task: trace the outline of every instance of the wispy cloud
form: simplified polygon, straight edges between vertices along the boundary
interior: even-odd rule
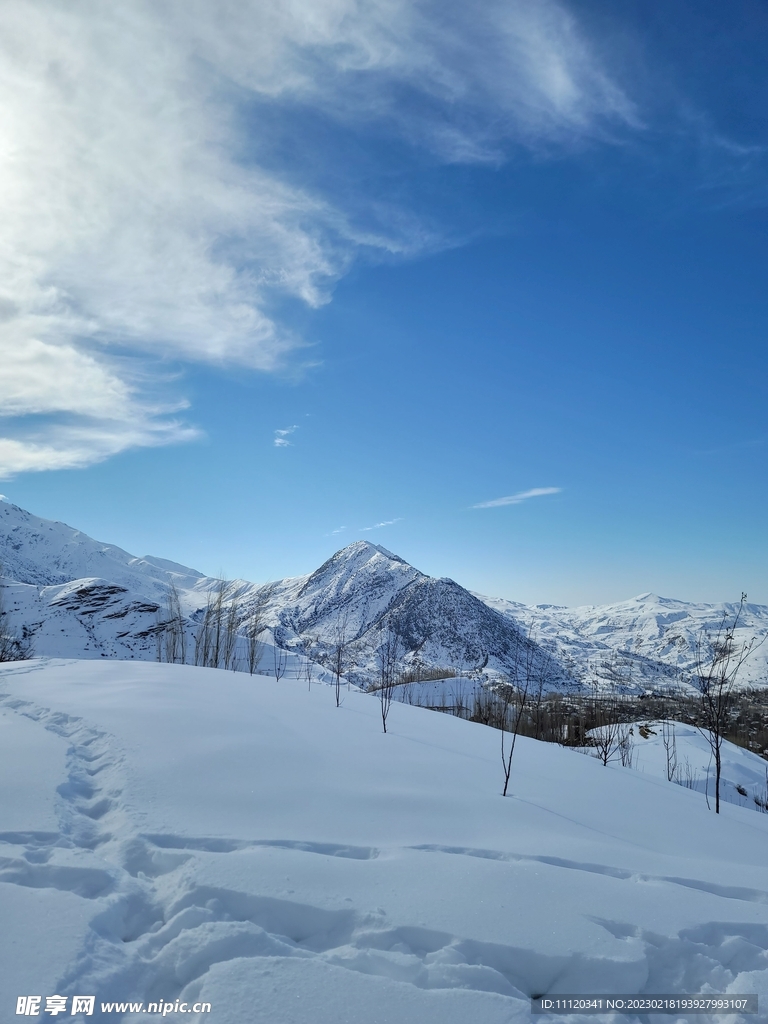
[[[489,508],[520,504],[532,498],[559,493],[563,490],[558,487],[547,487],[545,488],[535,488],[515,494],[472,505],[471,508],[476,509]]]
[[[298,425],[293,425],[289,428],[277,429],[274,431],[275,437],[273,443],[275,447],[283,447],[292,446],[292,442],[286,439],[298,429],[299,429]]]
[[[383,521],[367,527],[360,529],[360,532],[365,532],[385,527],[396,523],[403,520],[403,517],[398,517],[388,521]]]
[[[335,529],[329,532],[326,536],[334,536],[346,531],[348,527],[344,526]]]
[[[0,6],[0,123],[7,159],[0,170],[0,360],[8,428],[0,454],[0,474],[89,464],[127,448],[189,440],[196,432],[175,417],[182,404],[155,369],[171,360],[277,371],[302,342],[273,312],[286,297],[318,308],[360,250],[410,255],[437,241],[409,209],[382,211],[375,185],[358,185],[354,194],[314,183],[294,165],[282,172],[270,125],[310,113],[321,114],[341,130],[394,135],[446,162],[499,162],[510,142],[531,147],[562,145],[601,133],[605,125],[632,122],[632,105],[606,74],[573,17],[555,0],[442,5],[430,0],[221,0],[216,4],[106,3],[8,0]],[[335,151],[307,140],[307,166],[335,160]],[[141,83],[136,82],[136,55],[141,53]]]

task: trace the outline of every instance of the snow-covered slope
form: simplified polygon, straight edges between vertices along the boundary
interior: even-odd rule
[[[701,796],[654,774],[608,765],[551,744],[520,738],[513,763],[511,797],[502,798],[497,732],[478,725],[404,705],[394,705],[384,736],[373,696],[351,692],[337,709],[330,690],[212,670],[131,661],[22,663],[0,668],[0,964],[1,1019],[12,1019],[20,995],[67,997],[67,1020],[146,1022],[146,1003],[211,1003],[211,1013],[188,1013],[181,1019],[219,1024],[263,1021],[272,1024],[528,1024],[532,993],[757,993],[768,1002],[768,816],[726,804],[720,817],[708,812]],[[96,996],[93,1016],[71,1018],[71,999],[75,994]],[[761,1017],[680,1015],[676,1021],[746,1023]],[[144,1002],[144,1012],[101,1012],[101,1002]],[[608,1017],[541,1017],[543,1024]]]
[[[673,779],[678,784],[705,795],[714,806],[714,779],[715,771],[708,736],[695,727],[678,722],[647,721],[634,723],[632,727],[632,763],[637,770]],[[721,751],[721,799],[750,809],[768,811],[768,764],[765,759],[724,739]]]
[[[715,798],[715,766],[708,731],[677,721],[636,720],[630,724],[591,730],[589,736],[594,738],[602,733],[605,739],[603,747],[582,747],[583,753],[597,757],[607,755],[609,761],[620,762],[639,771],[663,778],[701,794],[714,806]],[[761,812],[768,812],[768,764],[762,756],[724,739],[721,746],[721,800]]]

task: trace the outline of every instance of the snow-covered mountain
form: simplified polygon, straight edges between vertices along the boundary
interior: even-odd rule
[[[154,633],[161,604],[172,582],[184,596],[186,607],[200,603],[211,581],[195,570],[160,558],[137,558],[114,545],[100,542],[62,523],[43,519],[4,501],[0,505],[0,573],[3,577],[2,599],[6,620],[12,631],[29,637],[35,653],[42,656],[81,657],[153,658],[157,655]]]
[[[603,685],[615,683],[629,690],[683,685],[695,667],[699,646],[706,658],[724,618],[731,623],[739,612],[738,603],[711,604],[686,602],[647,593],[625,601],[606,605],[571,608],[548,605],[527,606],[501,599],[482,598],[488,605],[518,624],[525,624],[530,635],[553,654],[570,672],[587,683],[594,680]],[[735,638],[737,646],[755,640],[753,652],[742,668],[739,681],[745,685],[768,686],[768,642],[763,642],[768,635],[768,606],[746,603],[741,611]]]
[[[90,578],[100,578],[148,597],[162,598],[169,581],[173,580],[180,589],[189,589],[205,577],[195,570],[164,559],[148,556],[137,558],[114,545],[97,541],[85,534],[62,523],[40,518],[8,502],[0,502],[0,573],[8,579],[42,587]]]
[[[550,686],[573,686],[575,680],[523,633],[515,619],[504,616],[450,579],[428,577],[383,547],[360,540],[337,552],[312,574],[275,583],[269,594],[268,616],[281,646],[310,651],[313,658],[328,664],[341,635],[347,644],[345,675],[359,683],[375,677],[382,642],[390,628],[402,641],[404,666],[417,674],[420,668],[446,668],[459,672],[484,672],[488,675],[529,672],[535,679],[544,673]]]
[[[550,686],[574,686],[575,680],[522,633],[515,620],[498,612],[451,580],[430,578],[380,546],[359,540],[338,552],[314,573],[261,586],[243,581],[232,582],[229,595],[238,601],[237,619],[242,632],[260,605],[268,639],[286,650],[328,666],[334,649],[343,641],[343,672],[346,679],[365,685],[375,678],[378,652],[391,625],[401,639],[401,664],[416,670],[442,667],[456,671],[484,671],[491,676],[518,668],[546,675]],[[194,635],[210,593],[219,582],[183,565],[151,556],[137,558],[115,546],[101,543],[63,524],[36,517],[12,504],[0,504],[0,557],[4,574],[3,602],[11,628],[29,637],[38,656],[156,658],[156,634],[170,585],[178,591],[190,653],[194,646]]]
[[[237,620],[242,631],[261,606],[266,639],[296,655],[291,664],[298,666],[304,654],[327,667],[339,642],[344,642],[344,677],[365,685],[375,679],[379,654],[390,625],[402,640],[402,664],[416,676],[424,669],[448,668],[460,675],[526,672],[536,680],[546,676],[547,687],[572,687],[581,683],[617,684],[630,693],[680,683],[694,665],[697,645],[707,631],[714,635],[723,615],[734,616],[738,606],[692,604],[647,594],[622,603],[573,609],[548,605],[530,606],[471,593],[452,580],[431,578],[380,546],[360,540],[337,552],[313,573],[265,585],[236,580],[230,592],[238,602]],[[157,655],[156,632],[171,584],[178,592],[190,654],[208,596],[219,581],[170,560],[151,556],[136,557],[113,545],[99,542],[64,524],[41,519],[9,503],[0,503],[0,567],[5,620],[17,633],[29,635],[36,655],[154,660]],[[737,640],[768,636],[768,606],[746,605]],[[743,669],[742,682],[768,686],[768,642],[756,651]]]

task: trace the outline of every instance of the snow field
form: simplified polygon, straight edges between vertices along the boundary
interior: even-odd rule
[[[666,723],[669,755],[664,744],[664,723],[657,721],[639,721],[622,728],[628,733],[631,744],[632,766],[635,770],[668,779],[668,770],[678,784],[709,798],[710,804],[714,807],[715,768],[710,746],[707,738],[697,727],[677,722]],[[768,761],[754,753],[723,739],[721,754],[721,800],[755,810],[765,802],[768,795]],[[584,753],[595,753],[586,747]]]
[[[637,992],[760,991],[768,1001],[768,817],[728,804],[717,818],[699,795],[654,775],[608,766],[570,751],[519,737],[512,773],[511,796],[503,800],[497,732],[408,705],[394,704],[383,736],[375,697],[352,691],[337,710],[331,688],[204,669],[135,662],[36,662],[4,667],[0,672],[0,736],[15,736],[0,748],[2,960],[0,1003],[10,1015],[17,994],[97,994],[97,1001],[201,999],[212,1002],[211,1024],[265,1019],[273,1024],[416,1022],[528,1022],[530,994],[575,991]]]

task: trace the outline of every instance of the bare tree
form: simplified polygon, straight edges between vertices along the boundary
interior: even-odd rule
[[[550,681],[550,674],[553,664],[552,653],[543,650],[533,670],[533,685],[532,689],[533,705],[533,718],[535,730],[535,739],[541,739],[544,731],[543,726],[543,705],[546,694],[546,688]]]
[[[287,660],[287,653],[283,648],[279,647],[275,633],[273,633],[273,672],[277,683],[285,675]]]
[[[186,664],[187,656],[187,639],[185,619],[182,613],[179,595],[173,580],[167,587],[163,605],[158,609],[156,633],[158,661]]]
[[[501,757],[504,774],[503,796],[507,795],[513,756],[533,679],[536,650],[535,644],[528,638],[520,638],[515,649],[515,656],[513,669],[503,690],[503,704],[501,720]],[[511,733],[509,751],[505,747],[505,737],[507,732]]]
[[[204,667],[218,667],[218,639],[221,629],[222,601],[222,580],[219,585],[211,587],[207,592],[206,605],[201,615],[195,635],[195,664]]]
[[[501,725],[501,754],[504,776],[503,796],[507,795],[508,788],[511,772],[512,760],[516,743],[528,697],[529,681],[526,679],[521,690],[510,685],[505,688],[505,695]],[[508,731],[512,734],[508,751],[505,750],[505,737]],[[512,719],[510,723],[510,714]]]
[[[269,583],[259,589],[257,596],[247,620],[245,631],[247,647],[247,654],[248,668],[251,675],[256,674],[264,652],[264,642],[261,638],[266,628],[266,610],[274,590],[274,584]]]
[[[315,663],[311,656],[312,655],[317,638],[311,635],[306,635],[301,637],[299,648],[304,659],[301,671],[301,677],[307,680],[308,686],[308,690],[311,690],[311,683],[314,675]]]
[[[383,732],[387,733],[387,720],[399,678],[400,664],[404,649],[402,639],[399,633],[390,621],[383,631],[383,639],[378,648],[379,676],[378,694],[380,703]]]
[[[25,629],[21,630],[23,635],[19,636],[9,627],[4,601],[5,584],[0,584],[0,663],[28,660],[34,656],[31,638]]]
[[[227,581],[221,580],[213,590],[213,598],[211,603],[210,640],[210,666],[216,668],[220,667],[220,662],[224,640],[224,610],[228,587]]]
[[[229,668],[236,667],[236,651],[239,620],[239,606],[234,585],[223,579],[217,581],[208,591],[206,605],[199,620],[195,638],[195,664],[206,667],[221,668]]]
[[[211,617],[212,611],[212,596],[209,590],[206,606],[203,610],[198,621],[194,637],[194,662],[196,666],[207,666],[209,662],[210,650]]]
[[[735,614],[731,618],[725,611],[713,638],[705,631],[698,638],[696,649],[696,663],[693,684],[699,695],[703,724],[697,727],[709,744],[715,766],[715,812],[719,814],[722,759],[722,746],[734,697],[734,692],[739,672],[747,659],[758,644],[755,637],[741,643],[737,642],[735,635],[747,600],[747,593],[742,593],[740,604]]]
[[[666,769],[667,777],[670,782],[675,780],[677,772],[678,764],[676,740],[675,723],[665,719],[662,723],[662,741],[665,749]]]
[[[237,646],[240,611],[239,601],[234,591],[234,587],[230,586],[228,597],[229,598],[224,617],[224,623],[222,643],[221,647],[222,667],[236,671],[238,667]]]
[[[347,607],[343,610],[339,610],[332,632],[330,655],[330,666],[334,677],[336,705],[338,708],[341,703],[340,695],[341,681],[345,667],[347,648],[349,642],[347,636],[349,611]]]
[[[599,711],[597,718],[598,724],[591,733],[592,744],[595,750],[595,756],[605,766],[621,752],[622,745],[624,738],[624,730],[618,720],[607,707]]]

